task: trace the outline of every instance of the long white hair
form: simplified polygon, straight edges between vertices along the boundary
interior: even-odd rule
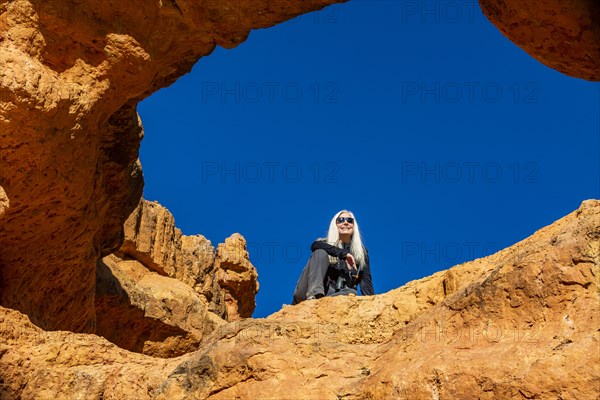
[[[357,220],[352,212],[347,210],[341,210],[335,214],[330,223],[326,241],[330,244],[342,248],[342,243],[340,239],[336,221],[339,216],[343,213],[349,214],[354,220],[354,228],[350,245],[350,251],[359,265],[365,265],[365,250],[363,246],[362,240]]]

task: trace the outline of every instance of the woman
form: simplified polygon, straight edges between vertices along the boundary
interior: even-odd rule
[[[357,294],[357,286],[360,285],[361,295],[373,295],[374,291],[371,276],[368,253],[362,242],[358,224],[352,212],[345,210],[337,212],[330,223],[327,239],[317,239],[311,246],[312,254],[301,275],[296,287],[292,304],[296,304],[308,299],[315,299],[326,296]]]

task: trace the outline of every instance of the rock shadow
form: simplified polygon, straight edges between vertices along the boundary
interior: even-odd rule
[[[176,326],[166,324],[156,319],[145,317],[143,310],[134,305],[128,295],[110,269],[103,261],[99,260],[97,264],[95,305],[96,309],[96,334],[105,338],[116,345],[127,350],[166,358],[179,356],[190,351],[190,342],[197,341],[189,333]]]

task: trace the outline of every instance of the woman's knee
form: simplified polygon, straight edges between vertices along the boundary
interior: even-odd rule
[[[317,250],[313,251],[313,255],[320,256],[327,256],[327,252],[323,249],[315,249]]]
[[[317,249],[312,253],[311,257],[313,257],[319,260],[328,260],[328,255],[326,251],[322,249]]]

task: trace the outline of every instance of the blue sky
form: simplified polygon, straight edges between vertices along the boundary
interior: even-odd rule
[[[600,198],[600,84],[565,76],[539,63],[507,39],[482,15],[477,2],[431,1],[352,1],[302,16],[268,29],[253,31],[246,42],[231,50],[219,48],[198,62],[191,73],[142,102],[138,108],[146,131],[140,152],[145,178],[144,198],[160,202],[171,211],[184,234],[203,234],[215,245],[236,231],[244,235],[261,284],[254,317],[265,317],[290,302],[297,279],[310,254],[310,243],[324,234],[335,211],[347,208],[356,214],[369,252],[376,293],[383,293],[456,264],[491,254],[520,240],[577,208],[583,199]]]

